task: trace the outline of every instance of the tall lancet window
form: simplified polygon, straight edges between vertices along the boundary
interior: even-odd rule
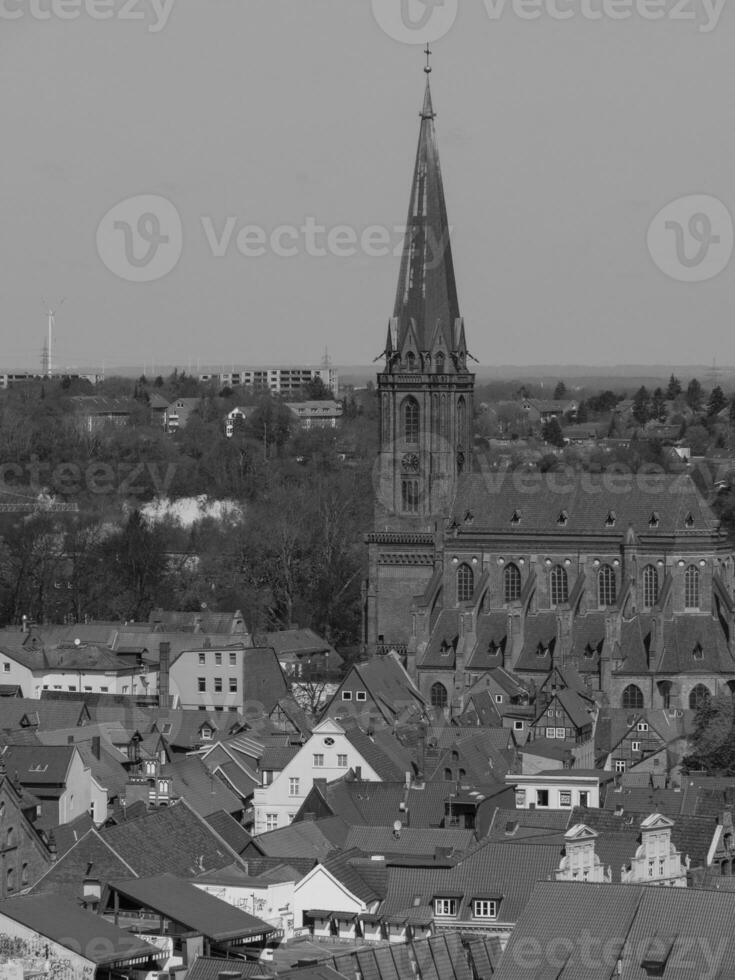
[[[404,424],[404,436],[407,443],[414,444],[418,444],[419,440],[419,406],[417,401],[412,397],[406,399],[403,406]]]

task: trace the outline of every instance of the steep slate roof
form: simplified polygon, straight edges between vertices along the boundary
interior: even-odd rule
[[[281,698],[287,697],[291,692],[275,650],[270,647],[254,647],[243,651],[242,660],[244,697],[246,701],[255,701],[263,706],[265,714],[269,714]]]
[[[671,818],[674,822],[671,832],[671,841],[680,852],[683,860],[688,856],[693,868],[705,867],[708,851],[713,839],[717,824],[717,817],[684,816],[680,814]],[[655,808],[646,808],[637,812],[626,810],[620,815],[604,810],[587,810],[576,807],[570,819],[570,827],[576,823],[583,823],[600,834],[598,841],[598,853],[602,854],[606,840],[615,834],[628,833],[636,839],[640,837],[640,825],[643,820],[655,812]],[[626,860],[628,864],[634,855],[635,847],[628,854]],[[606,860],[602,863],[612,863],[612,859]],[[613,865],[614,873],[617,868]]]
[[[112,881],[108,884],[121,894],[146,907],[162,913],[168,918],[184,926],[190,931],[219,942],[273,932],[274,927],[260,919],[215,897],[185,880],[168,872],[153,876]]]
[[[459,611],[455,609],[442,609],[432,630],[430,639],[423,653],[417,660],[418,665],[425,668],[444,668],[448,670],[453,670],[455,666],[457,644],[459,633]]]
[[[247,630],[242,613],[238,610],[231,612],[216,612],[208,609],[193,611],[171,611],[158,608],[151,611],[149,618],[149,624],[153,627],[166,627],[170,630],[195,633],[228,634],[239,636],[246,634]]]
[[[171,776],[173,783],[172,787],[175,795],[186,799],[187,803],[203,817],[223,810],[230,813],[242,810],[243,805],[241,799],[233,793],[221,779],[210,772],[199,757],[191,756],[167,765],[164,770],[166,774]]]
[[[91,831],[58,860],[34,887],[33,892],[55,890],[65,894],[78,895],[89,864],[93,865],[96,875],[103,880],[153,875],[166,872],[191,877],[210,869],[221,868],[238,860],[238,854],[202,819],[182,800],[175,804],[113,826]]]
[[[546,674],[551,668],[557,640],[557,616],[555,611],[543,611],[527,616],[524,622],[523,645],[515,669],[528,672],[537,672]],[[543,656],[536,655],[539,647],[551,651]]]
[[[72,902],[59,902],[55,895],[27,895],[8,899],[0,903],[0,913],[67,948],[79,953],[99,966],[142,956],[156,957],[160,952],[157,948],[131,933],[118,927],[97,915],[82,909]]]
[[[409,813],[411,827],[439,827],[445,816],[445,802],[454,788],[454,784],[440,781],[421,783],[419,789],[415,783],[407,790],[403,781],[382,782],[362,780],[342,779],[329,783],[321,792],[331,810],[349,824],[392,827],[396,819],[404,820],[405,814],[399,806],[404,802]]]
[[[403,827],[398,835],[389,827],[350,826],[343,846],[347,850],[354,848],[366,854],[433,855],[437,848],[446,848],[459,854],[464,853],[476,840],[474,832],[470,830],[459,830],[452,828],[418,828],[409,826]]]
[[[678,675],[683,674],[709,674],[735,671],[735,659],[729,649],[723,628],[719,620],[706,613],[674,614],[663,621],[663,648],[660,655],[656,655],[650,650],[652,615],[640,614],[630,621],[622,621],[620,649],[624,658],[622,667],[613,671],[618,676],[649,673]],[[702,659],[694,659],[693,652],[696,646],[702,646]]]
[[[343,847],[348,830],[347,824],[339,817],[334,816],[315,821],[306,821],[294,822],[285,827],[264,833],[256,837],[254,841],[266,856],[284,858],[308,856],[321,861],[337,847]]]
[[[437,327],[443,331],[447,340],[442,346],[447,355],[456,350],[455,324],[460,316],[450,242],[450,232],[443,187],[428,73],[426,85],[406,229],[393,314],[396,322],[395,348],[401,351],[409,344],[416,353],[433,350]]]
[[[552,977],[567,980],[610,980],[615,967],[615,962],[633,923],[641,898],[642,888],[631,885],[538,881],[528,903],[519,918],[492,980],[535,980]],[[582,934],[589,935],[593,941],[600,940],[599,950],[608,941],[609,955],[583,956],[584,947],[577,941]],[[529,936],[534,942],[535,956],[525,959],[523,949],[528,950]],[[661,889],[670,893],[679,889]]]
[[[384,894],[385,879],[386,875],[384,865],[377,869],[374,862],[366,862],[360,864],[359,859],[362,855],[359,850],[346,848],[334,852],[321,861],[322,866],[337,879],[355,896],[368,904],[378,901]]]
[[[478,689],[479,682],[474,689],[467,692],[464,709],[459,720],[467,720],[472,718],[472,710],[482,726],[492,729],[502,726],[502,715],[499,707],[496,703],[491,693],[487,690]]]
[[[650,479],[637,479],[633,473],[612,482],[603,475],[563,473],[500,474],[466,473],[460,478],[453,512],[459,524],[458,535],[463,533],[461,522],[468,511],[475,516],[468,532],[524,536],[533,533],[539,536],[574,537],[580,534],[591,534],[618,542],[631,525],[641,542],[669,536],[692,537],[718,534],[719,522],[688,474],[662,474]],[[658,527],[648,526],[653,511],[659,515]],[[562,525],[556,521],[561,511],[566,511],[568,520]],[[615,526],[606,526],[608,514],[615,513]],[[520,512],[521,520],[513,524],[511,519],[516,511]],[[690,515],[694,522],[689,526],[687,519]]]
[[[373,658],[365,663],[354,664],[352,670],[358,676],[386,719],[390,720],[408,704],[425,705],[426,701],[414,684],[396,656],[389,654],[385,656]]]
[[[345,736],[349,742],[378,775],[383,780],[396,780],[412,769],[413,758],[409,752],[401,752],[397,741],[391,750],[387,750],[360,729],[354,728],[345,730]],[[404,758],[404,765],[398,763],[397,758]]]
[[[57,899],[62,897],[74,902],[81,895],[83,879],[92,871],[102,881],[129,875],[135,871],[112,848],[99,831],[92,829],[60,856],[56,862],[34,885],[31,890],[32,895],[51,892]]]
[[[472,900],[476,898],[503,896],[497,921],[508,923],[515,922],[525,906],[537,880],[552,874],[558,868],[561,857],[561,847],[557,844],[504,843],[483,840],[451,868],[397,866],[397,862],[389,862],[386,898],[379,911],[383,915],[408,914],[417,904],[429,906],[435,897],[453,896],[458,898],[457,925],[471,918]]]
[[[26,785],[53,787],[65,784],[67,774],[76,750],[74,745],[55,746],[27,745],[9,745],[1,755],[9,773],[13,774],[17,771],[21,784]]]
[[[251,835],[227,812],[220,810],[206,816],[206,821],[215,831],[237,854],[241,854],[247,846],[253,842]]]
[[[2,700],[2,715],[0,719],[0,728],[17,730],[24,727],[21,723],[25,718],[31,727],[40,731],[67,728],[75,728],[86,723],[90,717],[89,711],[83,701],[60,701],[24,698],[8,698]]]
[[[503,656],[507,643],[507,632],[508,618],[506,612],[493,612],[478,616],[477,627],[477,638],[476,643],[468,659],[467,669],[474,672],[491,670],[495,668],[502,668],[503,662]]]

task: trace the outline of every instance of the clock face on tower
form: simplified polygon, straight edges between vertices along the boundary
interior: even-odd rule
[[[419,469],[419,458],[417,454],[413,453],[407,453],[402,458],[402,469],[407,472],[417,472]]]

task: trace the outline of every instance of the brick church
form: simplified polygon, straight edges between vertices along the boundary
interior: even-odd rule
[[[376,504],[374,530],[368,535],[369,569],[365,607],[365,639],[371,652],[397,650],[429,703],[456,715],[463,710],[468,688],[489,669],[502,666],[524,679],[542,681],[555,666],[574,664],[592,689],[604,691],[613,707],[689,709],[721,691],[735,691],[735,575],[731,547],[715,515],[689,476],[501,472],[472,455],[473,375],[457,295],[428,68],[405,240],[393,313],[388,326],[384,368],[377,378],[380,409],[380,445],[375,478]]]

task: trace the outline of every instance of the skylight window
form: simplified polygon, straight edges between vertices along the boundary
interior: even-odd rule
[[[557,524],[560,526],[565,526],[568,522],[568,513],[566,510],[562,510],[559,515],[557,519]]]
[[[694,526],[694,518],[690,511],[685,519],[684,523],[686,528],[690,528]]]
[[[605,527],[611,528],[615,526],[616,522],[616,515],[615,511],[610,510],[608,513],[605,523]]]
[[[660,521],[660,517],[658,513],[654,511],[651,515],[649,519],[648,526],[651,528],[658,528]]]
[[[511,524],[516,525],[520,524],[521,520],[521,511],[516,509],[513,513],[511,520]]]

